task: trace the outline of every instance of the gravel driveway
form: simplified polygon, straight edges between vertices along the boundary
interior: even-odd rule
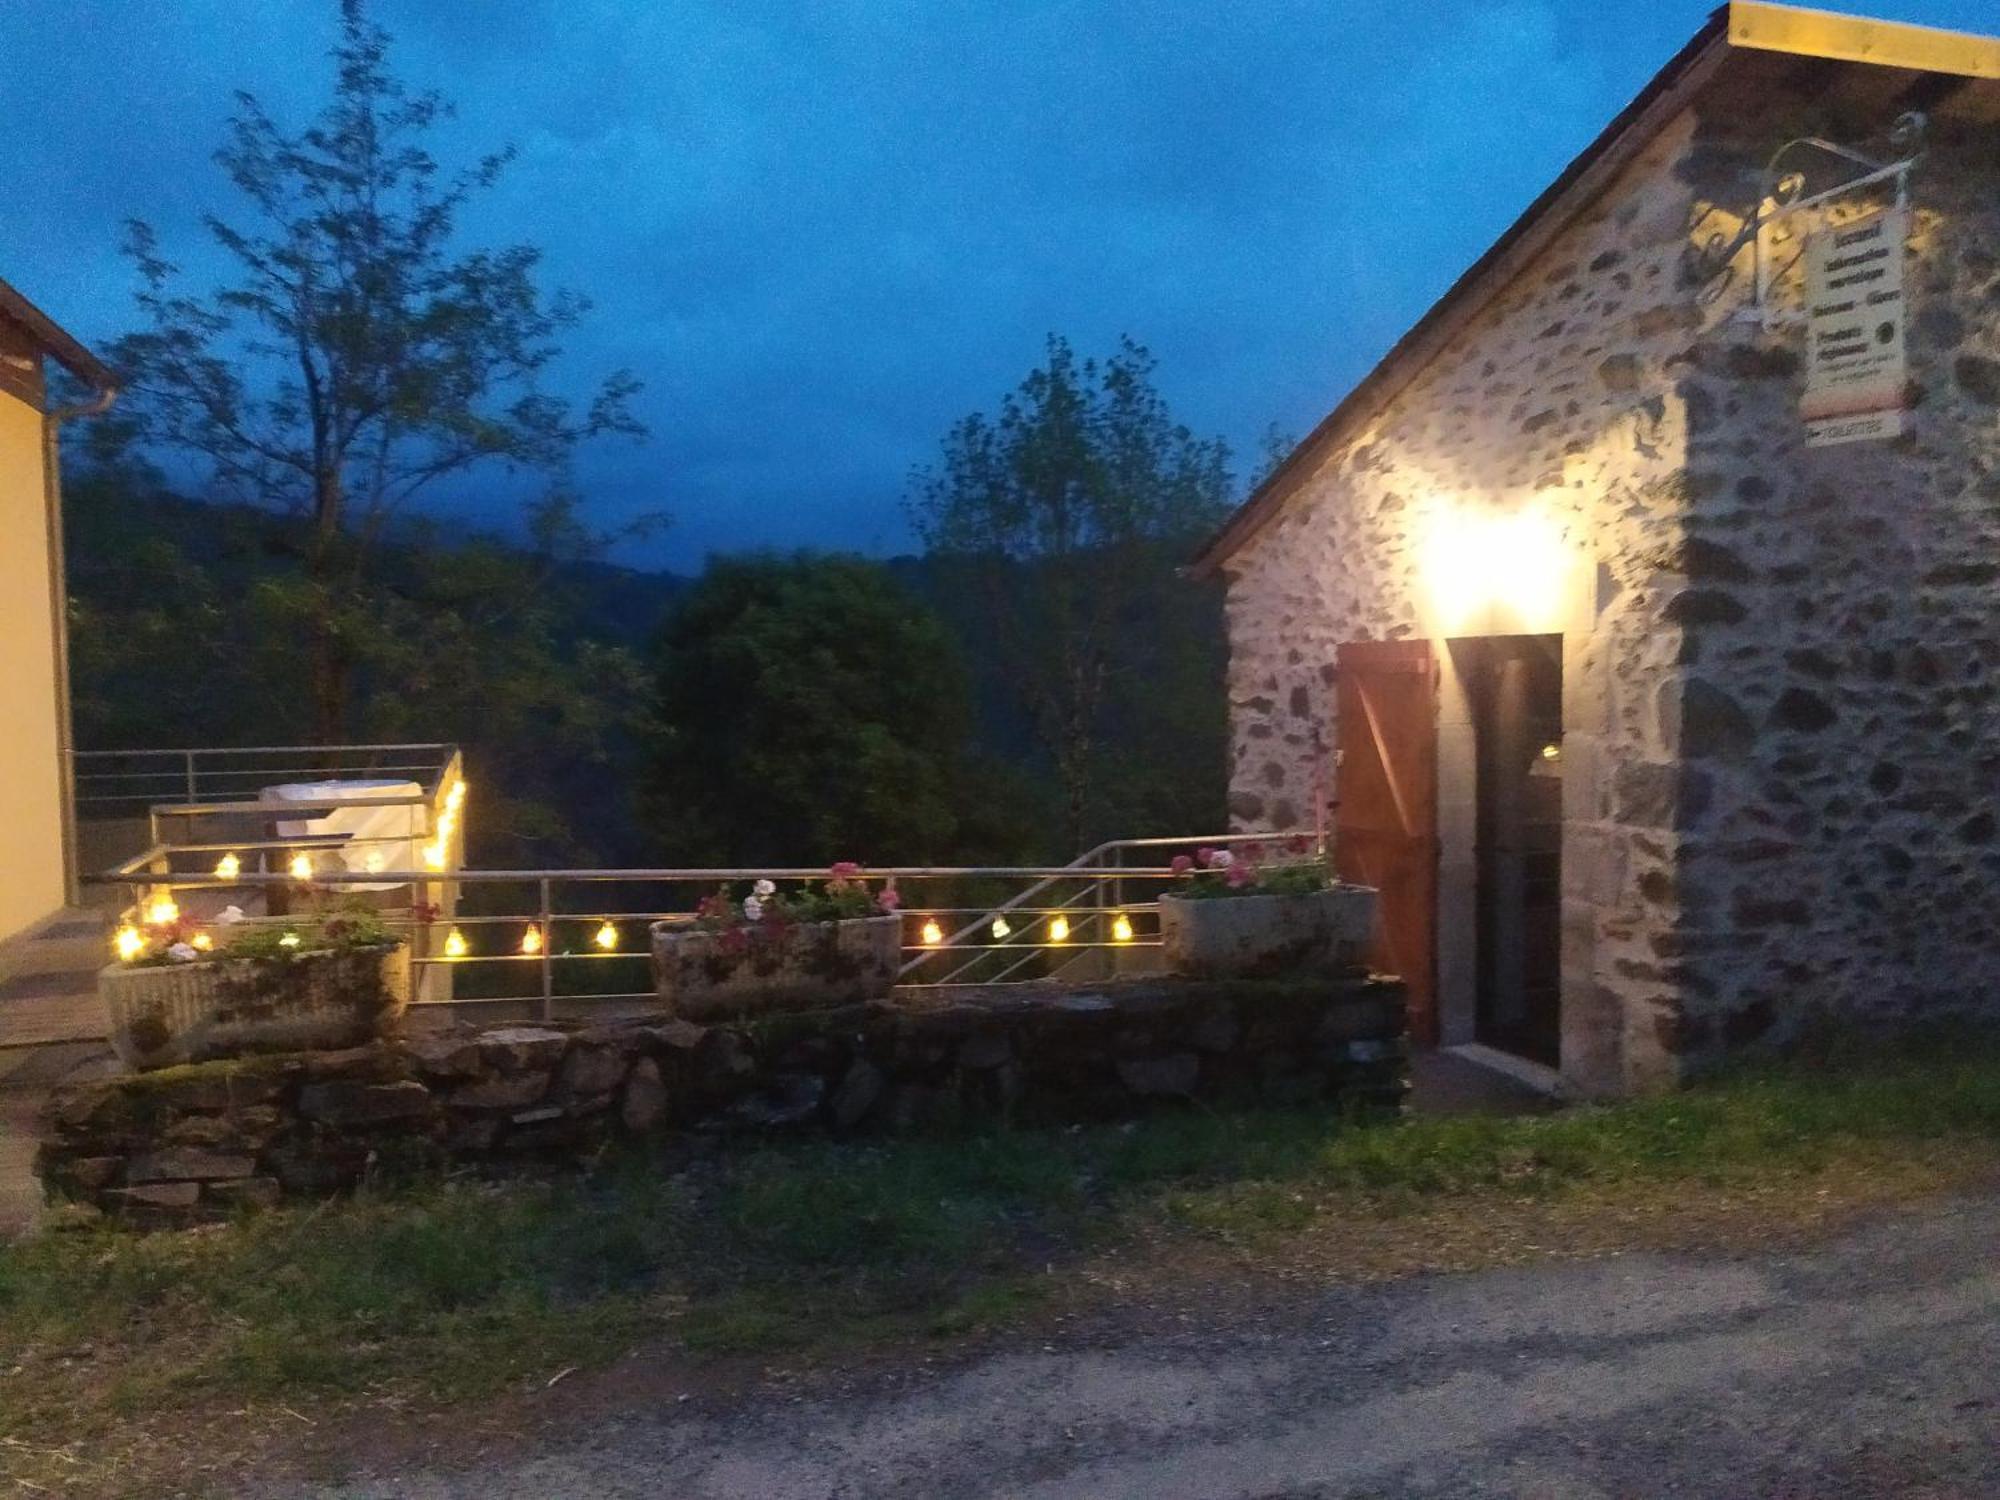
[[[825,1500],[882,1496],[926,1500],[1304,1500],[1308,1497],[1532,1497],[1536,1500],[1649,1500],[1669,1496],[1968,1500],[2000,1494],[2000,1198],[1929,1205],[1809,1250],[1773,1255],[1639,1255],[1298,1294],[1248,1310],[1160,1311],[1046,1346],[977,1355],[940,1369],[825,1377],[719,1404],[702,1397],[606,1415],[471,1471],[386,1474],[292,1493],[313,1500],[519,1500],[671,1497],[675,1500]]]

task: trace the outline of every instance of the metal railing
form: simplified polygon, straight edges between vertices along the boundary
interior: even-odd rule
[[[299,881],[269,867],[305,846],[300,839],[266,841],[261,869],[249,870],[240,845],[232,848],[242,868],[226,878],[212,869],[219,845],[160,847],[101,877],[131,885],[135,916],[163,897],[197,913],[241,892],[284,893],[283,910],[248,919],[256,923],[294,922],[354,886],[396,886],[404,895],[376,906],[383,920],[408,942],[416,975],[414,1005],[504,1006],[542,1019],[640,1009],[656,1004],[650,962],[652,925],[694,923],[699,902],[725,887],[737,898],[758,878],[784,887],[827,879],[826,870],[725,868],[341,871]],[[858,877],[876,891],[893,882],[901,903],[902,986],[938,989],[1056,980],[1086,982],[1159,970],[1158,894],[1180,876],[1171,855],[1206,845],[1229,847],[1313,840],[1309,833],[1254,834],[1110,840],[1063,866],[900,866],[863,869]]]
[[[311,746],[190,747],[173,749],[79,750],[71,752],[78,817],[140,816],[156,805],[254,800],[259,789],[275,783],[332,779],[395,778],[435,786],[457,754],[456,746],[440,743]]]

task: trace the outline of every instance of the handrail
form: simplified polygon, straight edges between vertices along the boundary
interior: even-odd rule
[[[449,742],[391,742],[324,745],[157,747],[138,749],[75,749],[71,753],[73,759],[96,759],[125,756],[183,757],[189,754],[219,756],[250,754],[316,754],[335,755],[346,753],[397,751],[453,750],[458,747]]]

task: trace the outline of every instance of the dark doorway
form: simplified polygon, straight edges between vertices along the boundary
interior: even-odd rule
[[[1476,1036],[1480,1042],[1553,1066],[1559,1065],[1560,1000],[1562,783],[1562,643],[1560,635],[1483,638],[1452,643],[1471,706],[1476,744]]]
[[[1434,1045],[1438,1038],[1435,984],[1437,877],[1436,790],[1436,662],[1428,641],[1349,643],[1337,652],[1337,743],[1335,861],[1339,878],[1378,889],[1378,925],[1369,961],[1376,970],[1401,976],[1407,990],[1411,1035],[1420,1043]]]

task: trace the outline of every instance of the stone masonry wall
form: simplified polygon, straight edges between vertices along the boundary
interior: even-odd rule
[[[347,1190],[370,1178],[467,1165],[494,1167],[577,1160],[616,1134],[643,1136],[817,1127],[841,1132],[999,1118],[1039,1121],[1118,1118],[1164,1100],[1242,1096],[1268,1102],[1325,1100],[1338,1110],[1398,1110],[1406,1087],[1403,992],[1394,983],[1359,976],[1274,981],[1126,981],[1083,992],[1018,985],[951,998],[921,997],[715,1027],[661,1019],[587,1027],[518,1026],[447,1033],[353,1049],[216,1062],[76,1086],[50,1101],[39,1169],[50,1193],[141,1223],[174,1223]]]
[[[1913,418],[1903,439],[1808,450],[1796,415],[1798,330],[1767,337],[1742,323],[1712,330],[1693,345],[1679,380],[1690,409],[1687,532],[1705,575],[1687,600],[1683,708],[1685,766],[1676,799],[1678,929],[1657,960],[1659,1023],[1691,1065],[1752,1040],[1784,1042],[1822,1018],[1892,1024],[1973,1009],[1994,1014],[2000,971],[2000,731],[2000,126],[1934,119],[1926,157],[1911,180],[1913,232],[1906,269]],[[1829,119],[1803,97],[1776,95],[1757,113],[1714,111],[1702,123],[1703,159],[1715,173],[1755,169],[1777,141],[1809,131],[1863,139],[1887,123],[1879,115]]]
[[[1671,902],[1639,897],[1672,892],[1672,848],[1661,838],[1673,747],[1662,700],[1676,676],[1682,628],[1675,603],[1687,584],[1683,455],[1689,413],[1671,366],[1708,316],[1681,275],[1687,248],[1714,228],[1675,168],[1693,146],[1692,119],[1668,129],[1609,192],[1355,439],[1330,457],[1279,517],[1231,560],[1228,599],[1233,756],[1229,814],[1240,829],[1292,826],[1309,807],[1316,760],[1327,763],[1335,741],[1335,651],[1342,642],[1427,636],[1423,540],[1441,504],[1509,509],[1532,503],[1559,518],[1600,564],[1590,630],[1565,635],[1565,1073],[1584,1092],[1622,1092],[1642,1059],[1628,1058],[1624,1032],[1634,984],[1622,966],[1651,959],[1650,938],[1675,926]],[[1441,748],[1441,796],[1471,799],[1470,733]]]

